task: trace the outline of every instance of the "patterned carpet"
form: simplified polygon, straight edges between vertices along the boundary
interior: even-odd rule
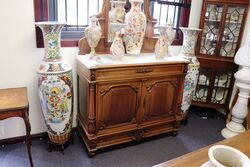
[[[187,126],[182,125],[179,134],[175,137],[167,134],[159,137],[150,139],[138,144],[127,144],[110,149],[106,149],[99,152],[92,158],[88,158],[85,147],[77,133],[74,136],[74,145],[70,145],[65,151],[64,155],[57,151],[51,152],[47,152],[47,139],[38,140],[40,139],[32,140],[32,153],[34,165],[36,167],[147,167],[158,164],[171,159],[208,145],[223,139],[220,133],[221,129],[225,127],[225,121],[216,116],[205,119],[198,114],[197,111],[190,112]],[[26,148],[26,144],[22,143],[15,144],[7,145],[4,147],[0,148],[0,167],[29,167],[29,163]]]

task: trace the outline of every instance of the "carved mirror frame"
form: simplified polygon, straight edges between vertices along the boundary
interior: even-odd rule
[[[96,15],[99,21],[102,31],[102,37],[98,44],[96,48],[96,52],[101,54],[104,53],[109,53],[110,45],[111,47],[111,42],[108,42],[108,38],[109,18],[109,12],[110,0],[104,0],[103,3],[102,9],[100,13]],[[144,40],[141,53],[142,52],[153,52],[155,44],[158,38],[156,36],[155,38],[154,30],[154,26],[157,22],[157,20],[153,18],[150,14],[150,5],[149,0],[144,0],[144,13],[146,16],[147,20],[146,31]],[[79,49],[79,53],[80,55],[87,54],[90,52],[90,48],[85,37],[84,37],[79,40],[79,45],[78,43]]]

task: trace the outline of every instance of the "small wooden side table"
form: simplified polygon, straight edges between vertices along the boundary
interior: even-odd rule
[[[31,167],[35,166],[33,164],[31,153],[31,145],[30,134],[31,128],[29,120],[29,107],[27,93],[27,89],[26,87],[23,87],[19,88],[14,88],[4,89],[0,89],[0,120],[2,120],[13,117],[19,117],[23,118],[25,124],[26,130],[26,140],[28,153],[30,165]]]

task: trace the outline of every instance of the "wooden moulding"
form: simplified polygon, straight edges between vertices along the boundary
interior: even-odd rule
[[[109,9],[109,0],[105,0],[102,7],[102,11],[98,14],[95,16],[98,18],[102,31],[102,37],[98,44],[96,48],[95,47],[96,52],[101,54],[104,53],[109,53],[110,48],[111,44],[107,41],[108,33],[108,25],[109,21],[108,17]],[[142,50],[141,52],[145,53],[146,52],[152,52],[154,51],[154,47],[158,38],[155,37],[154,32],[154,26],[157,22],[157,20],[153,18],[150,14],[149,9],[149,2],[148,0],[144,0],[144,12],[147,18],[146,30],[145,34],[145,38],[143,43]],[[78,46],[79,48],[79,55],[82,55],[87,54],[90,52],[90,48],[85,37],[84,37],[79,40]]]
[[[219,0],[205,0],[205,2],[220,3],[234,3],[235,5],[235,3],[239,4],[248,5],[249,4],[249,0],[220,0],[220,2],[217,1]]]

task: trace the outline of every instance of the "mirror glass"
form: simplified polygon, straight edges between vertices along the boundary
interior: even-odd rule
[[[125,27],[124,21],[125,21],[126,10],[127,12],[130,4],[127,0],[110,0],[109,10],[109,14],[108,33],[108,42],[112,42],[114,40],[115,34],[116,32],[121,30],[121,29]]]

